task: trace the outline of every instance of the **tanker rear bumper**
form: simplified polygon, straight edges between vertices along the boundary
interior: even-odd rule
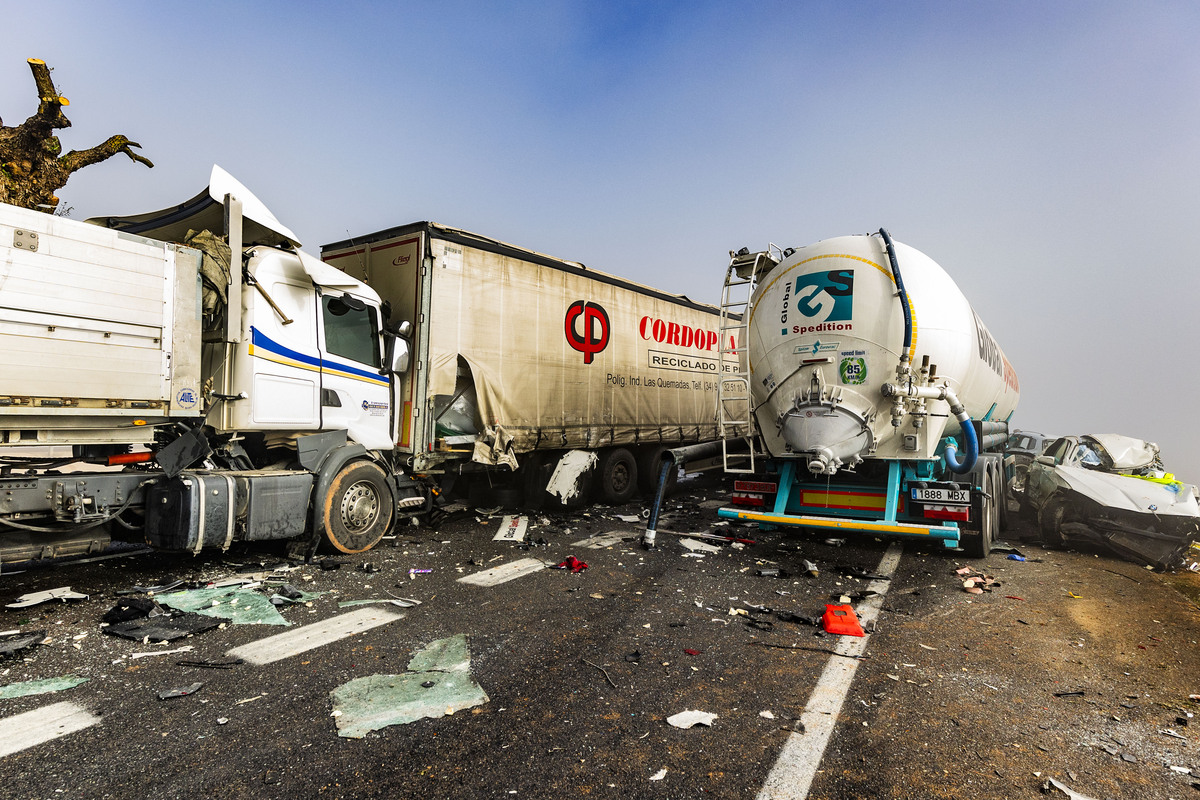
[[[960,528],[916,523],[878,521],[754,511],[732,508],[720,508],[717,516],[724,519],[754,522],[764,525],[809,528],[819,530],[929,539],[941,539],[946,547],[951,548],[959,545]]]

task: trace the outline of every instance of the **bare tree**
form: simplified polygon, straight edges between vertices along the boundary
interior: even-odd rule
[[[62,111],[70,102],[57,92],[50,75],[50,69],[41,59],[28,59],[40,99],[38,111],[19,126],[8,127],[0,119],[0,201],[27,208],[53,212],[60,201],[55,192],[63,186],[74,172],[82,168],[105,160],[119,153],[125,153],[134,161],[153,168],[153,163],[132,150],[141,146],[122,135],[115,135],[97,146],[81,151],[71,151],[62,156],[62,145],[53,131],[72,126]]]

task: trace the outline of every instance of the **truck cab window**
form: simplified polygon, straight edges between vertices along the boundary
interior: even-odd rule
[[[368,307],[356,310],[348,306],[339,296],[322,296],[325,348],[329,353],[375,367],[380,366],[379,336],[375,309]]]

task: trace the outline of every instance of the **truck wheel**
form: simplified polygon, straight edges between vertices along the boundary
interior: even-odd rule
[[[996,495],[993,469],[989,467],[984,468],[982,484],[983,493],[979,495],[972,505],[974,524],[978,526],[978,530],[965,530],[959,542],[969,558],[985,558],[990,554],[991,546],[997,532],[998,523]]]
[[[612,448],[603,452],[600,458],[599,480],[601,492],[606,501],[612,504],[623,504],[629,501],[637,491],[638,471],[636,462],[631,452],[624,448]]]
[[[1067,518],[1068,505],[1062,497],[1056,495],[1049,498],[1038,513],[1038,524],[1039,532],[1043,545],[1053,548],[1062,548],[1065,542],[1061,530],[1061,525]]]
[[[376,545],[391,526],[393,519],[393,498],[382,469],[370,461],[356,461],[345,465],[334,478],[324,499],[322,519],[326,538],[332,546],[341,552],[351,554],[365,551]]]
[[[1000,532],[1009,530],[1010,524],[1009,499],[1008,486],[1005,478],[1003,464],[998,458],[995,463],[995,475],[997,510],[997,539]]]
[[[637,456],[638,482],[638,487],[642,495],[647,498],[651,498],[656,495],[664,461],[668,460],[667,452],[669,448],[662,446],[652,446],[644,448]],[[672,469],[668,474],[665,495],[671,492],[677,481],[678,469]]]

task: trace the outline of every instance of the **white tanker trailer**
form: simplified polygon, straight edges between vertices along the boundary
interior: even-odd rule
[[[735,483],[734,508],[720,509],[721,517],[824,530],[941,539],[948,548],[960,545],[973,557],[985,556],[1005,516],[1003,464],[998,451],[1007,439],[1007,424],[1020,398],[1016,372],[954,282],[938,264],[917,250],[893,241],[882,228],[877,235],[837,237],[795,250],[733,254],[726,284],[748,281],[754,288],[742,326],[744,385],[748,382],[754,433],[768,456],[769,477]],[[728,404],[735,380],[722,386],[722,402]]]

